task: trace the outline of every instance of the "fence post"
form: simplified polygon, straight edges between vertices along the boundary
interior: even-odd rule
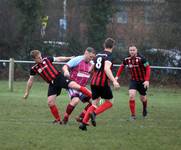
[[[13,88],[14,74],[14,59],[12,58],[10,58],[9,67],[9,89],[12,93],[13,92]]]

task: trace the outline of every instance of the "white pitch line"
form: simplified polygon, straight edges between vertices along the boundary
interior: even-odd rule
[[[4,119],[0,119],[0,121],[15,121],[30,122],[50,122],[52,121],[43,120],[39,120],[39,121],[32,119],[25,119],[27,120],[19,118],[17,119],[13,118],[9,118],[6,120],[7,119],[2,120]],[[158,119],[160,118],[153,119],[148,118],[150,117],[145,118],[139,117],[134,121],[138,120],[139,121],[143,120],[144,121],[158,121],[159,122],[159,120]],[[166,122],[181,122],[181,120],[177,119],[178,120],[174,119],[176,120],[172,119],[164,119],[166,120],[161,120],[161,122],[165,121]],[[116,119],[116,120],[120,121],[125,122],[129,120],[129,118],[120,118]],[[106,120],[112,120],[112,118],[108,118],[107,116]],[[98,119],[100,120],[104,120],[106,119],[100,118]],[[71,120],[74,120],[73,116],[72,118],[71,116]]]
[[[46,125],[53,125],[51,121],[44,120],[40,120],[36,121],[38,120],[29,119],[23,120],[25,119],[13,119],[11,118],[7,120],[0,120],[0,124],[4,124],[8,122],[12,124],[9,125],[21,124],[25,124],[25,123],[29,124],[33,124],[33,125],[37,124]],[[177,130],[181,127],[177,127],[161,126],[157,126],[157,123],[154,127],[154,125],[140,125],[134,124],[133,128],[137,128],[135,129],[141,128],[145,129],[147,128],[164,129],[175,129],[173,130],[177,129]],[[116,120],[119,122],[119,121],[124,122],[136,123],[138,121],[142,121],[140,120],[147,121],[154,121],[156,120],[150,119],[139,119],[131,121],[128,119],[127,119],[120,118]],[[99,119],[98,121],[98,125],[100,120],[100,126],[102,126],[102,125],[101,121],[105,121],[110,120],[112,119],[103,120],[105,119]],[[124,125],[118,123],[117,125],[113,125],[113,128],[114,126],[124,128]],[[74,121],[75,124],[72,124],[72,121],[74,120],[70,120],[71,124],[67,124],[70,125],[77,125],[77,123],[78,122]],[[109,127],[112,126],[112,124],[107,123],[103,125]],[[176,121],[174,120],[168,120],[171,121]],[[177,120],[180,122],[181,120]],[[164,121],[169,121],[167,120],[166,120]],[[156,123],[158,122],[154,122]],[[162,121],[163,123],[163,120]]]

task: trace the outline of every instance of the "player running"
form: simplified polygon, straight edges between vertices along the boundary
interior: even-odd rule
[[[142,113],[143,117],[146,117],[147,115],[147,101],[146,92],[149,86],[150,73],[151,71],[150,66],[148,62],[144,57],[139,54],[137,49],[134,45],[129,47],[129,56],[125,58],[124,58],[123,62],[120,66],[119,68],[115,79],[117,80],[120,75],[125,67],[125,66],[129,68],[129,73],[130,71],[131,78],[129,86],[129,105],[131,113],[131,118],[132,120],[136,119],[135,106],[135,101],[136,91],[138,91],[140,95],[140,100],[141,100],[143,105],[143,109]]]

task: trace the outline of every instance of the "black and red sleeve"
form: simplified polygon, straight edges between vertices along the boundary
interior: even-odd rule
[[[123,60],[122,63],[119,68],[117,72],[116,77],[119,77],[124,69],[124,68],[126,64],[125,60]]]

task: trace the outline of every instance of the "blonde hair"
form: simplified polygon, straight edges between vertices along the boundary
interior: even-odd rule
[[[35,59],[37,55],[41,54],[42,53],[38,50],[33,50],[30,52],[30,56],[34,59]]]

